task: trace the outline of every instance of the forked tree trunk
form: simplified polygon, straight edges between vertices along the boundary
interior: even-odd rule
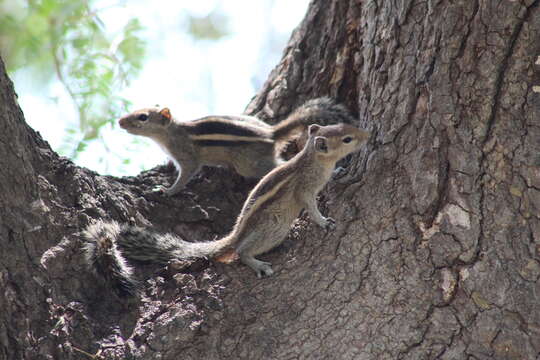
[[[155,170],[134,178],[102,177],[56,156],[34,131],[25,124],[9,80],[1,68],[0,201],[2,205],[0,271],[0,359],[87,359],[84,353],[142,359],[538,359],[540,352],[540,151],[539,89],[540,21],[539,1],[480,0],[408,1],[313,0],[303,24],[295,31],[281,61],[257,97],[250,104],[247,111],[275,122],[308,98],[324,95],[335,97],[358,114],[358,126],[371,129],[375,134],[365,150],[349,159],[347,175],[329,184],[321,196],[321,208],[337,220],[338,229],[328,235],[303,219],[296,224],[289,240],[276,251],[261,257],[273,263],[277,274],[259,281],[243,264],[223,265],[200,261],[187,268],[143,266],[140,276],[147,279],[142,300],[128,304],[119,301],[84,269],[78,233],[93,218],[111,218],[180,233],[185,239],[207,239],[228,233],[250,184],[223,169],[206,170],[189,188],[196,196],[179,196],[169,200],[150,193],[150,188],[173,174]]]

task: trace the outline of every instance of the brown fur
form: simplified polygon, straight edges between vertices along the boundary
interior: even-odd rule
[[[349,123],[353,120],[344,107],[336,104],[330,98],[319,98],[307,102],[295,110],[284,120],[273,126],[269,125],[254,117],[246,116],[210,116],[186,122],[176,121],[168,108],[161,109],[153,108],[138,110],[119,119],[119,126],[132,134],[148,137],[157,142],[173,160],[179,171],[178,177],[170,188],[158,187],[168,195],[173,195],[181,191],[193,176],[204,165],[232,167],[239,175],[250,178],[261,178],[286,159],[290,159],[303,148],[307,140],[307,127],[312,123],[320,124],[344,122]]]
[[[111,273],[115,285],[129,284],[124,287],[124,292],[129,292],[134,286],[135,280],[131,279],[131,273],[124,256],[131,260],[166,262],[170,260],[207,257],[228,263],[238,258],[255,271],[258,277],[273,274],[271,264],[255,259],[256,256],[270,250],[283,242],[294,220],[304,208],[315,223],[324,228],[333,228],[335,221],[322,215],[317,207],[316,196],[331,177],[336,162],[348,154],[357,150],[367,141],[368,133],[347,124],[340,124],[324,127],[310,125],[308,142],[302,151],[289,161],[284,163],[265,175],[250,193],[231,233],[222,239],[210,242],[187,242],[171,234],[160,234],[140,228],[112,223],[99,222],[90,226],[84,234],[89,243],[86,247],[87,258],[93,266],[105,266],[106,262],[101,261],[102,253],[96,245],[105,233],[112,241],[112,248],[117,248],[115,265],[128,267],[126,271],[120,268],[111,272],[103,268],[96,269],[96,273],[101,274]]]

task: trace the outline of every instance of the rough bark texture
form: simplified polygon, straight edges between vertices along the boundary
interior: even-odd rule
[[[208,169],[189,185],[195,195],[166,199],[149,191],[153,185],[173,176],[162,167],[133,178],[102,177],[59,157],[26,125],[5,72],[1,68],[0,157],[1,246],[0,359],[88,358],[81,351],[110,357],[146,359],[494,359],[536,359],[540,357],[540,131],[537,87],[540,77],[537,59],[540,54],[540,1],[505,1],[499,0],[405,1],[314,0],[301,26],[295,31],[281,61],[247,111],[275,122],[308,98],[330,94],[358,113],[358,125],[373,130],[374,136],[366,150],[349,158],[347,175],[325,188],[320,206],[339,223],[336,231],[327,235],[304,219],[298,222],[283,246],[262,258],[273,262],[276,275],[259,281],[242,265],[223,265],[199,261],[186,268],[141,266],[141,276],[147,280],[142,300],[128,304],[118,301],[84,269],[78,232],[93,218],[111,218],[180,233],[185,239],[208,239],[228,232],[250,185],[227,170]]]

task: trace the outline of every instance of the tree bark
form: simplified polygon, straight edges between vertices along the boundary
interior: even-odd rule
[[[0,63],[1,131],[0,136],[1,236],[0,279],[3,290],[0,299],[0,359],[84,359],[93,354],[122,359],[338,359],[540,359],[540,132],[539,109],[540,1],[477,1],[473,0],[407,1],[313,0],[302,25],[293,34],[281,61],[246,111],[274,122],[286,116],[294,107],[311,98],[327,94],[345,103],[359,116],[357,125],[372,130],[372,139],[365,150],[347,159],[347,175],[329,184],[321,194],[320,208],[338,221],[337,230],[327,234],[301,217],[283,246],[261,258],[273,262],[276,275],[260,280],[241,264],[224,265],[200,260],[187,266],[140,266],[139,277],[146,279],[142,298],[129,304],[118,300],[86,271],[80,250],[82,243],[79,233],[92,219],[109,218],[178,233],[186,239],[209,239],[228,233],[251,185],[225,169],[207,169],[189,186],[195,196],[182,195],[169,199],[150,193],[153,186],[173,177],[170,169],[159,167],[135,177],[113,178],[74,166],[69,160],[57,156],[41,138],[25,124],[11,84]]]

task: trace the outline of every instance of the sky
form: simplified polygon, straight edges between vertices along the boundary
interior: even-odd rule
[[[168,1],[132,0],[118,6],[118,0],[99,0],[96,7],[104,9],[100,14],[108,32],[112,34],[119,31],[130,18],[138,18],[145,28],[144,35],[147,41],[147,54],[141,74],[120,94],[133,103],[131,110],[158,105],[169,107],[174,117],[180,120],[189,120],[212,114],[240,114],[279,60],[292,31],[301,21],[307,9],[308,0],[228,0]],[[166,161],[166,156],[157,145],[150,140],[140,137],[133,143],[134,135],[128,134],[117,126],[108,126],[102,133],[105,145],[99,142],[90,143],[85,152],[76,159],[77,164],[104,174],[119,176],[136,174]],[[66,128],[77,119],[76,110],[62,85],[58,82],[51,83],[46,91],[35,92],[27,75],[21,70],[12,75],[26,120],[36,130],[57,150],[61,144]],[[189,13],[195,16],[204,16],[216,9],[228,19],[228,35],[218,41],[194,40],[182,27],[176,14]],[[129,164],[125,163],[124,159],[130,159]]]

